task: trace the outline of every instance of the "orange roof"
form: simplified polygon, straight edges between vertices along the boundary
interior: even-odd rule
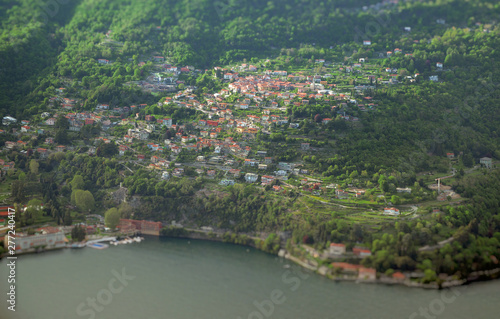
[[[337,243],[331,243],[330,246],[339,247],[345,247],[345,244]]]
[[[396,272],[391,276],[395,279],[405,279],[406,277],[405,275],[400,272]]]
[[[360,267],[359,270],[359,272],[367,273],[372,274],[376,274],[376,270],[372,268],[370,268]]]

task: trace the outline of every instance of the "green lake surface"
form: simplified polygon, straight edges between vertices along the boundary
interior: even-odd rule
[[[404,318],[455,319],[459,318],[492,319],[500,318],[500,281],[483,282],[446,291],[428,290],[398,286],[336,282],[306,271],[287,260],[246,247],[220,243],[191,240],[148,237],[143,242],[110,247],[102,250],[89,248],[64,250],[19,256],[16,262],[16,312],[8,311],[8,261],[4,258],[0,263],[0,289],[2,293],[0,308],[0,319],[70,319],[74,318],[117,319],[252,319],[274,318],[291,319],[344,319],[368,318],[373,319]]]

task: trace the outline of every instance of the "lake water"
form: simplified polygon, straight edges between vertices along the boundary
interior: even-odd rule
[[[424,318],[455,318],[494,319],[499,318],[500,281],[485,282],[458,288],[454,291],[441,291],[369,284],[337,283],[315,274],[308,273],[288,261],[250,248],[228,244],[188,240],[147,237],[145,242],[110,247],[103,250],[86,248],[19,256],[17,262],[16,313],[7,310],[8,267],[5,258],[0,263],[0,289],[2,293],[0,308],[0,319],[70,319],[74,318],[121,319],[252,319],[276,318],[289,319]]]

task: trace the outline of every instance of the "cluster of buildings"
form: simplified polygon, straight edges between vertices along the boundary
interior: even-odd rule
[[[162,226],[162,222],[155,222],[143,220],[120,219],[119,224],[117,228],[123,233],[140,233],[146,235],[150,235],[159,236]]]

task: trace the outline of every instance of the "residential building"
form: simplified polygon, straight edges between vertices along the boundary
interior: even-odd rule
[[[361,257],[367,257],[372,255],[371,251],[368,249],[364,248],[354,247],[352,250],[354,254],[355,255]]]
[[[372,268],[370,268],[360,267],[358,271],[358,279],[361,280],[376,280],[376,270]]]
[[[44,159],[48,157],[48,153],[47,149],[42,148],[38,148],[37,151],[39,154],[41,159]]]
[[[269,184],[273,182],[275,178],[272,176],[267,175],[263,175],[261,178],[261,181],[263,185],[265,185]]]
[[[345,244],[337,243],[331,243],[329,249],[329,253],[333,255],[342,255],[346,253],[346,248]]]
[[[251,173],[246,173],[245,176],[245,181],[249,183],[253,183],[256,182],[259,176],[257,174]]]
[[[46,229],[41,229],[41,232],[34,235],[29,235],[18,232],[15,237],[14,241],[16,245],[16,252],[19,253],[28,251],[43,247],[46,249],[55,248],[60,248],[65,247],[66,239],[64,232],[56,228],[51,227],[44,228]],[[7,238],[5,238],[4,242],[8,242]]]
[[[8,125],[17,123],[17,119],[14,118],[10,116],[5,116],[4,118],[3,116],[2,123],[4,125]]]
[[[349,198],[349,194],[346,192],[340,189],[337,189],[335,192],[336,195],[338,199],[347,199]]]
[[[143,220],[138,220],[120,219],[118,227],[122,233],[134,232],[138,232],[142,234],[159,236],[162,226],[162,222],[155,222]]]
[[[489,169],[493,167],[492,164],[492,158],[488,157],[482,157],[484,158],[480,158],[480,164]]]
[[[397,209],[392,207],[390,208],[384,208],[384,213],[390,215],[396,216],[400,214],[400,211]]]

